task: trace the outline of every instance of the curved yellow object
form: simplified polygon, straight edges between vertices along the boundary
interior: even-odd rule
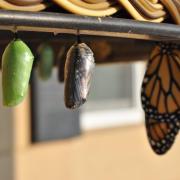
[[[158,3],[158,0],[148,0],[151,2],[155,4]]]
[[[180,14],[180,1],[178,0],[173,0],[173,1],[179,12]]]
[[[107,0],[83,0],[83,1],[88,3],[95,4],[103,2],[107,2]]]
[[[162,17],[166,15],[166,12],[161,10],[152,10],[154,11],[151,10],[147,7],[146,7],[144,3],[143,4],[141,0],[137,1],[136,2],[137,7],[138,7],[140,8],[136,8],[141,12],[142,11],[143,12],[142,17],[144,13],[145,17],[152,19],[156,19]],[[145,2],[144,0],[142,1]]]
[[[8,2],[15,5],[20,6],[24,6],[35,5],[39,4],[43,2],[43,0],[5,0]]]
[[[179,24],[180,24],[180,14],[177,8],[173,2],[171,1],[173,0],[160,0],[163,5],[164,3],[164,5],[168,10],[171,15],[176,23]]]
[[[52,0],[56,3],[65,9],[73,13],[81,15],[90,16],[96,16],[100,17],[109,16],[115,13],[119,10],[120,7],[116,6],[112,7],[107,8],[109,9],[103,10],[92,10],[82,7],[80,7],[74,4],[68,0]]]
[[[112,4],[112,1],[111,3],[109,2],[103,2],[94,4],[90,4],[85,2],[81,0],[69,0],[70,2],[78,6],[83,7],[88,9],[97,10],[101,10],[109,8]]]
[[[144,4],[145,7],[152,11],[159,10],[163,10],[163,5],[158,3],[156,4],[153,3],[148,0],[140,0],[141,3]]]
[[[44,10],[47,6],[47,5],[42,3],[40,4],[28,6],[20,6],[14,5],[10,3],[8,3],[8,2],[4,0],[0,0],[0,8],[10,10],[26,11],[32,11],[37,12],[35,11],[40,11]]]
[[[130,13],[133,18],[140,21],[157,22],[158,23],[163,21],[164,19],[164,17],[162,17],[155,19],[148,19],[142,16],[133,6],[128,0],[124,1],[125,0],[118,0],[119,3],[124,6],[126,10]]]

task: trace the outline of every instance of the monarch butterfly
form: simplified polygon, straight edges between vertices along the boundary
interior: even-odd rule
[[[67,56],[65,64],[65,77],[64,75],[65,81],[65,104],[67,108],[71,108],[72,109],[77,108],[83,104],[84,104],[88,96],[90,87],[91,79],[94,67],[94,58],[92,50],[84,43],[77,43],[71,47],[67,54]]]
[[[142,105],[145,112],[145,117],[147,134],[148,136],[149,142],[153,150],[158,154],[163,154],[167,152],[171,147],[180,128],[180,45],[164,43],[156,46],[152,52],[150,58],[145,75],[142,86],[141,97]]]

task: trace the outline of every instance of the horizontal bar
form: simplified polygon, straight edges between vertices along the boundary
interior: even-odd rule
[[[153,41],[138,40],[123,38],[117,38],[97,36],[91,36],[81,35],[81,41],[87,44],[91,48],[94,53],[95,59],[96,64],[99,65],[113,63],[129,63],[139,61],[148,61],[150,53],[155,44]],[[29,46],[33,53],[36,60],[38,56],[37,54],[37,50],[39,46],[42,42],[49,42],[53,49],[55,54],[55,65],[59,61],[66,57],[67,52],[70,47],[76,42],[77,38],[76,36],[67,34],[61,34],[54,37],[52,33],[48,33],[30,32],[32,33],[24,32],[18,33],[18,37],[22,39]],[[1,57],[7,44],[11,41],[14,36],[12,32],[6,31],[0,31],[0,55]],[[61,58],[58,55],[61,51],[64,52]],[[103,52],[103,47],[109,51]],[[0,69],[1,67],[1,59],[0,60]]]
[[[82,16],[70,14],[55,13],[39,12],[37,13],[1,10],[0,11],[0,30],[23,31],[50,32],[56,34],[60,33],[75,34],[77,33],[77,29],[80,30],[80,34],[96,35],[101,36],[121,37],[125,38],[138,39],[150,40],[161,41],[180,41],[180,26],[171,24],[143,22],[139,21],[110,17],[99,18],[93,17]]]

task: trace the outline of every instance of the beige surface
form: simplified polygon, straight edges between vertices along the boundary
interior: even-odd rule
[[[168,154],[164,156],[157,156],[152,152],[147,143],[143,125],[135,127],[122,128],[107,130],[96,132],[92,132],[85,134],[80,137],[66,141],[56,142],[38,145],[33,146],[31,149],[17,153],[17,164],[16,168],[18,171],[18,180],[41,180],[39,179],[47,180],[56,179],[65,180],[121,180],[119,179],[128,180],[180,180],[180,173],[179,169],[180,165],[180,153],[179,155],[180,144],[179,139]]]
[[[28,97],[19,105],[15,108],[8,108],[3,106],[2,103],[2,91],[1,82],[2,78],[1,77],[1,72],[0,75],[0,180],[13,180],[17,179],[15,175],[16,175],[16,151],[19,151],[19,149],[28,148],[28,145],[30,145],[29,141],[30,135],[29,130],[30,126],[29,125],[30,121],[29,110],[29,101]]]
[[[148,144],[143,124],[138,126],[126,127],[120,127],[116,129],[109,129],[84,133],[80,136],[69,140],[38,144],[34,145],[30,144],[30,131],[29,102],[27,98],[21,105],[14,109],[4,109],[0,106],[0,180],[180,180],[180,152],[180,137],[178,137],[171,151],[166,156],[158,156],[153,153]]]
[[[14,178],[14,164],[12,154],[8,153],[6,154],[0,154],[0,180],[13,180]]]
[[[12,120],[13,115],[12,112],[13,112],[11,108],[4,108],[2,104],[2,90],[1,92],[2,87],[1,86],[2,82],[1,73],[0,74],[0,153],[5,153],[3,152],[11,151],[13,142],[12,136],[13,136],[13,124]]]
[[[14,172],[13,174],[14,165],[13,150],[13,132],[14,134],[13,127],[13,110],[10,108],[4,108],[2,104],[2,100],[1,81],[1,72],[0,75],[0,180],[13,180]]]

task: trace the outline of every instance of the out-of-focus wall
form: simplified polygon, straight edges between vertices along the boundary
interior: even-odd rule
[[[12,111],[13,112],[11,108],[7,108],[3,107],[2,102],[2,90],[1,83],[2,85],[1,70],[0,73],[0,180],[12,180],[13,178],[13,115]]]
[[[2,82],[1,71],[0,74],[0,180],[16,180],[17,179],[16,158],[16,152],[18,152],[22,149],[27,148],[31,145],[30,142],[30,116],[29,112],[30,106],[29,99],[28,95],[27,97],[22,103],[14,108],[4,107],[2,103]]]
[[[180,165],[180,139],[178,139],[170,152],[164,156],[158,156],[154,154],[150,148],[146,138],[144,127],[142,124],[138,126],[104,130],[86,133],[80,137],[68,140],[50,143],[38,144],[27,150],[16,153],[16,168],[19,175],[17,180],[49,180],[53,179],[68,180],[146,180],[180,180],[180,173],[179,169]]]
[[[28,98],[20,105],[13,109],[9,108],[5,108],[0,105],[0,180],[84,180],[153,180],[180,180],[180,173],[179,169],[180,165],[180,139],[178,137],[170,152],[163,156],[158,156],[153,153],[148,144],[145,131],[144,125],[140,124],[137,126],[119,127],[115,129],[109,129],[96,131],[92,131],[84,133],[80,136],[72,139],[38,144],[31,144],[30,139],[30,123],[29,100]],[[0,101],[2,100],[2,96],[0,94]]]

